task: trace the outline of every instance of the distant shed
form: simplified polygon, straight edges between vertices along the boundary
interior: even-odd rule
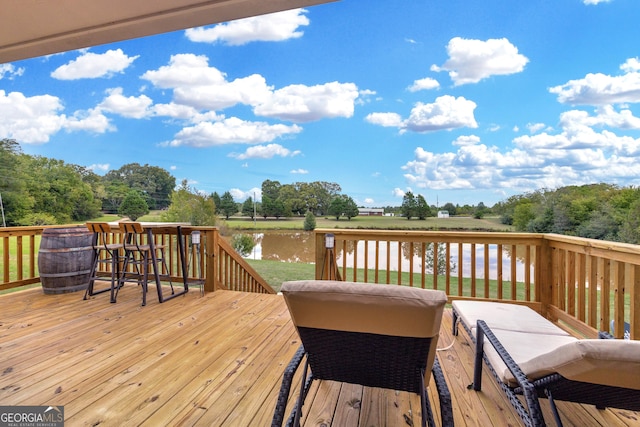
[[[382,208],[368,208],[360,207],[359,209],[358,207],[359,215],[362,216],[383,216],[384,214],[384,209]]]
[[[445,210],[438,211],[438,215],[437,213],[438,218],[449,218],[449,212]]]

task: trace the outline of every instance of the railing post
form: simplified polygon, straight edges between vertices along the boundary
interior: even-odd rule
[[[315,233],[315,260],[316,258],[315,267],[315,280],[322,280],[322,272],[326,262],[326,256],[324,244],[325,238],[326,233],[317,231]]]
[[[207,259],[205,264],[206,268],[204,288],[205,292],[214,292],[216,289],[215,284],[217,276],[216,253],[218,246],[218,240],[219,236],[217,228],[212,230],[209,229],[204,231],[206,237],[205,241],[206,249],[205,253],[208,259]]]
[[[553,289],[553,284],[557,281],[553,277],[552,253],[546,235],[543,235],[541,241],[540,250],[540,254],[536,262],[536,284],[537,292],[542,309],[542,315],[546,316],[549,305],[552,303]]]

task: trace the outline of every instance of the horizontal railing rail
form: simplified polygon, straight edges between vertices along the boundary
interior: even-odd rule
[[[182,226],[185,260],[188,282],[193,285],[203,286],[205,291],[213,291],[217,289],[228,289],[262,293],[276,293],[266,282],[220,235],[217,227],[208,227]],[[38,253],[43,232],[47,227],[14,227],[0,228],[0,272],[1,276],[0,291],[37,283],[41,281],[38,269]],[[182,267],[177,236],[177,229],[175,225],[164,226],[155,223],[153,230],[154,243],[166,246],[168,270],[161,273],[169,276],[173,282],[179,283],[183,280]],[[122,237],[117,226],[113,225],[109,243],[122,243]],[[200,231],[200,244],[192,244],[191,233],[195,231]],[[105,270],[98,273],[107,276],[111,273]]]
[[[316,229],[315,233],[316,263],[316,278],[346,280],[401,285],[444,290],[451,299],[477,299],[518,303],[528,305],[575,333],[587,337],[596,337],[598,329],[609,331],[619,338],[625,337],[625,332],[633,339],[640,339],[640,322],[637,318],[640,308],[640,246],[548,234],[520,233],[323,229]],[[333,237],[327,241],[327,234]]]

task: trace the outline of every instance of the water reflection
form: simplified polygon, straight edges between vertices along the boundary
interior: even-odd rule
[[[313,232],[297,231],[266,231],[261,233],[247,233],[253,237],[256,244],[253,251],[247,258],[261,260],[272,260],[284,262],[315,263],[314,236]]]
[[[348,242],[344,252],[340,242],[336,248],[337,264],[340,268],[344,265],[351,268],[354,264],[354,254],[357,254],[357,266],[364,268],[365,264],[365,243],[369,254],[368,268],[374,268],[376,252],[379,262],[378,267],[383,270],[398,271],[398,264],[403,271],[408,271],[411,263],[419,271],[422,260],[420,254],[420,244],[415,244],[412,252],[408,243],[388,242],[380,242],[377,246],[375,241],[359,241],[356,247],[353,242]],[[246,233],[252,236],[257,245],[247,258],[259,260],[272,260],[284,262],[315,263],[314,233],[302,231],[283,231],[279,230],[256,233]],[[486,254],[484,245],[478,243],[475,247],[475,274],[477,278],[484,278],[484,258],[488,257],[490,279],[496,279],[498,274],[498,245],[490,243]],[[472,248],[470,244],[462,244],[462,258],[458,259],[458,244],[452,243],[450,247],[451,256],[450,263],[452,275],[460,268],[464,277],[470,277],[472,272],[471,257]],[[511,276],[511,246],[503,246],[502,251],[502,275],[507,281]],[[524,248],[517,246],[516,251],[516,280],[521,281],[525,278]],[[432,257],[427,256],[426,271],[431,273],[433,264]],[[533,261],[536,255],[532,250],[530,270],[533,275]],[[438,252],[445,253],[444,245],[439,245]],[[442,274],[444,266],[439,262],[438,270]]]

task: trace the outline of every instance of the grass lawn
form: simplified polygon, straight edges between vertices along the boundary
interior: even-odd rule
[[[409,220],[401,217],[367,216],[358,216],[350,220],[344,219],[337,220],[332,217],[316,217],[316,228],[370,229],[407,230],[459,230],[482,231],[515,231],[512,226],[501,224],[499,217],[489,217],[481,219],[476,219],[471,217],[429,218],[423,220],[413,219]],[[245,230],[297,229],[303,229],[304,217],[273,219],[256,218],[255,222],[245,217],[232,217],[227,220],[221,219],[219,225],[230,229]]]

